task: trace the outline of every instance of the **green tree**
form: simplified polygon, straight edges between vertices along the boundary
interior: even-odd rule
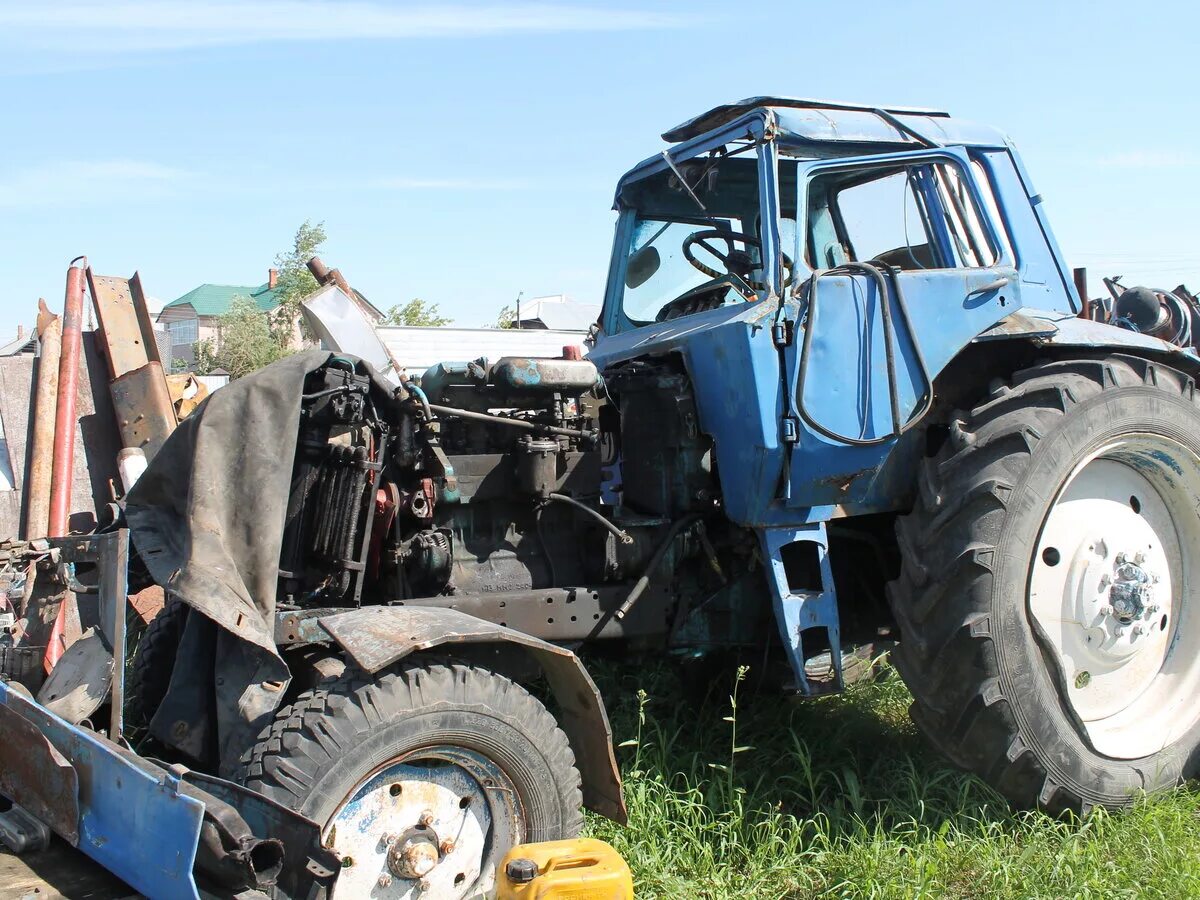
[[[235,296],[228,311],[218,318],[219,340],[216,344],[210,339],[198,342],[195,346],[196,359],[195,372],[205,374],[219,368],[225,369],[233,380],[290,354],[287,345],[280,340],[267,313],[263,312],[250,298]]]
[[[498,314],[496,322],[493,327],[507,329],[515,327],[516,321],[516,314],[512,306],[506,305],[501,308]]]
[[[283,347],[290,347],[294,325],[299,322],[302,337],[309,340],[313,337],[303,319],[300,305],[302,300],[320,286],[307,268],[307,263],[318,251],[326,239],[326,233],[321,222],[313,224],[309,219],[299,226],[293,240],[292,248],[277,255],[274,262],[278,275],[274,292],[280,306],[272,313],[271,324],[277,343]]]
[[[386,312],[381,324],[389,326],[415,326],[438,327],[447,325],[451,323],[451,319],[440,314],[438,303],[430,303],[419,298],[414,298],[407,303],[394,305]]]

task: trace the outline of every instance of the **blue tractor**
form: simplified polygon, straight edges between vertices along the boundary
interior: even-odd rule
[[[779,637],[798,691],[807,694],[839,689],[849,644],[868,645],[881,635],[898,641],[890,657],[914,695],[912,717],[933,743],[1019,805],[1059,810],[1118,805],[1195,773],[1200,732],[1200,615],[1192,598],[1200,585],[1200,421],[1195,394],[1197,302],[1187,290],[1126,289],[1110,280],[1111,299],[1094,303],[1080,296],[1054,239],[1043,205],[1012,143],[997,131],[934,112],[760,97],[715,109],[664,134],[672,147],[628,172],[617,187],[617,234],[599,331],[592,354],[613,400],[609,476],[621,500],[615,512],[711,523],[747,537],[746,555],[765,566]],[[691,601],[722,604],[726,619],[688,615],[674,634],[709,641],[751,642],[760,592],[730,572],[724,595]]]
[[[392,388],[355,360],[311,350],[221,389],[173,435],[129,496],[128,514],[138,558],[174,598],[140,643],[130,692],[162,754],[238,780],[315,822],[342,865],[337,888],[348,896],[468,896],[488,889],[509,846],[578,833],[581,803],[619,820],[625,815],[602,703],[571,647],[583,644],[693,658],[728,649],[767,659],[784,689],[804,696],[833,692],[883,645],[912,692],[912,716],[933,743],[1017,804],[1056,812],[1118,806],[1195,774],[1200,754],[1200,440],[1198,302],[1186,289],[1111,288],[1103,302],[1080,297],[1016,150],[1001,133],[940,112],[761,97],[717,108],[664,134],[670,147],[633,168],[616,187],[616,237],[603,308],[587,358],[447,361]],[[549,680],[553,711],[521,685],[535,676]]]

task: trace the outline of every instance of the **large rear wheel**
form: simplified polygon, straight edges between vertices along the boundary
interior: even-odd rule
[[[943,448],[924,464],[916,508],[898,524],[904,567],[888,593],[902,634],[894,659],[914,696],[912,715],[931,740],[959,764],[983,777],[1016,804],[1058,811],[1125,805],[1141,792],[1165,788],[1192,774],[1200,735],[1200,414],[1192,381],[1171,369],[1129,357],[1051,362],[1022,372],[953,424]]]
[[[500,859],[515,844],[577,836],[582,827],[580,780],[568,742],[552,715],[524,689],[502,676],[474,666],[447,663],[409,666],[370,677],[352,671],[284,708],[245,760],[243,783],[321,823],[324,841],[343,861],[333,898],[468,898],[490,893]]]

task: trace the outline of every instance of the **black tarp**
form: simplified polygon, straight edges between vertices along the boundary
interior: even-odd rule
[[[271,717],[287,685],[290,674],[273,641],[279,561],[306,376],[330,360],[330,351],[310,350],[293,355],[216,390],[175,430],[128,495],[126,514],[135,548],[157,583],[190,608],[166,696],[151,721],[151,735],[196,761],[229,772]],[[391,390],[364,364],[355,360],[361,370],[373,375],[376,395]]]

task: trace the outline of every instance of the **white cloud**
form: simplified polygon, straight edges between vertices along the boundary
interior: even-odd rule
[[[122,2],[79,0],[55,3],[18,3],[0,5],[0,32],[6,40],[45,49],[84,48],[87,54],[165,50],[282,41],[385,40],[515,34],[645,30],[685,27],[696,19],[644,8],[612,9],[539,3],[444,4],[413,6],[394,6],[369,0],[251,0],[242,3],[225,0],[126,0]]]
[[[1154,149],[1140,149],[1111,154],[1096,160],[1097,165],[1108,168],[1147,169],[1178,168],[1189,168],[1200,167],[1200,153],[1186,150]]]
[[[0,179],[0,208],[44,208],[75,205],[80,206],[99,202],[120,201],[131,202],[149,196],[160,196],[171,186],[191,177],[190,173],[180,169],[142,161],[117,159],[101,161],[83,161],[71,160],[52,162],[9,172]]]

